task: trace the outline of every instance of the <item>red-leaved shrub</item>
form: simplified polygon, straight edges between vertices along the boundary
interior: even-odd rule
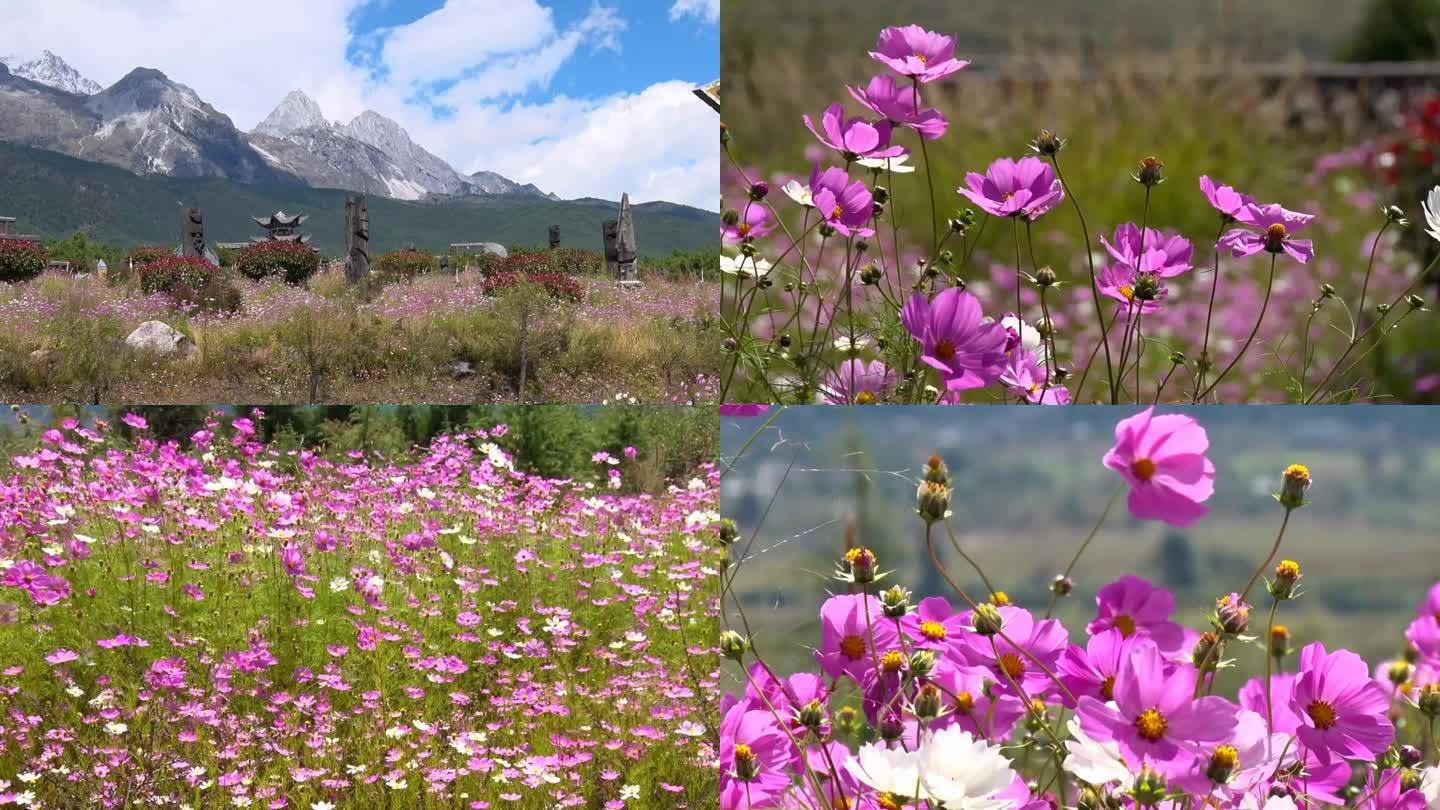
[[[321,267],[321,257],[316,251],[297,242],[265,241],[250,246],[241,250],[235,260],[235,267],[238,272],[257,281],[272,277],[278,277],[291,284],[302,285]]]
[[[34,278],[44,271],[46,264],[46,252],[42,245],[24,240],[0,238],[0,282],[16,283]]]
[[[495,295],[519,283],[529,283],[542,286],[553,298],[578,303],[584,300],[584,289],[580,282],[568,276],[558,273],[546,271],[530,271],[500,270],[489,275],[484,282],[484,289],[487,295]]]

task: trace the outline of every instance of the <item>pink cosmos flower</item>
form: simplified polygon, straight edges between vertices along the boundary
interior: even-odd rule
[[[1121,663],[1132,655],[1138,646],[1155,644],[1149,638],[1136,635],[1127,637],[1118,629],[1111,628],[1092,633],[1084,648],[1071,643],[1057,663],[1056,673],[1076,699],[1088,695],[1104,702],[1113,701],[1115,683]],[[1062,692],[1059,697],[1067,707],[1075,708],[1076,702]]]
[[[793,756],[792,748],[784,731],[768,709],[756,709],[746,700],[729,707],[721,722],[720,765],[721,774],[720,807],[724,810],[745,810],[773,805],[771,799],[777,797],[791,786],[788,768]]]
[[[837,103],[830,105],[822,115],[819,130],[807,113],[802,116],[807,127],[821,143],[839,152],[848,163],[861,158],[890,158],[905,154],[906,150],[902,146],[890,146],[891,124],[887,121],[872,122],[860,117],[845,119],[843,105]]]
[[[999,377],[999,382],[1006,386],[1011,394],[1022,398],[1030,404],[1053,405],[1066,405],[1071,403],[1070,393],[1065,387],[1057,384],[1047,386],[1050,377],[1034,353],[1024,349],[1017,348],[1011,351],[1003,370]]]
[[[855,594],[832,596],[822,606],[820,612],[822,627],[821,647],[815,654],[823,672],[830,678],[848,676],[860,684],[866,671],[873,668],[875,656],[896,646],[897,635],[893,622],[885,620],[880,602],[876,597]],[[872,650],[870,646],[871,631],[878,650]]]
[[[1292,735],[1302,723],[1300,715],[1295,712],[1291,705],[1291,700],[1297,676],[1293,673],[1285,672],[1272,673],[1270,681],[1271,719],[1274,731]],[[1240,706],[1264,716],[1266,711],[1264,676],[1249,679],[1239,691],[1238,700]]]
[[[880,75],[872,78],[864,88],[848,87],[850,94],[863,106],[894,124],[905,126],[914,130],[925,140],[936,140],[943,136],[949,123],[937,109],[920,107],[918,89],[912,86],[904,86],[898,83],[890,75]]]
[[[864,361],[858,358],[848,358],[828,374],[820,391],[822,400],[828,404],[872,404],[883,400],[895,383],[895,374],[880,360]]]
[[[1237,220],[1242,210],[1254,203],[1253,197],[1238,193],[1233,187],[1226,185],[1220,185],[1207,176],[1200,176],[1199,181],[1200,187],[1209,204],[1228,221]]]
[[[744,418],[762,416],[769,412],[770,408],[769,404],[751,403],[724,403],[719,406],[719,411],[721,416]]]
[[[1060,656],[1068,645],[1066,629],[1055,618],[1037,621],[1029,611],[1015,606],[997,607],[1002,620],[1002,629],[1007,639],[1000,636],[986,637],[971,633],[962,638],[958,651],[967,664],[987,667],[1001,690],[1014,692],[1010,682],[1014,680],[1030,696],[1041,696],[1054,685],[1045,668],[1053,672]],[[1044,665],[1045,670],[1037,666],[1036,661]]]
[[[1007,158],[998,159],[991,164],[984,176],[974,172],[966,174],[966,187],[960,187],[957,191],[988,213],[997,217],[1022,217],[1033,222],[1058,205],[1064,198],[1063,188],[1050,165],[1037,157],[1027,157],[1017,161]]]
[[[1302,649],[1294,689],[1290,699],[1290,709],[1301,719],[1296,734],[1304,747],[1322,763],[1327,764],[1335,757],[1369,761],[1388,748],[1394,739],[1394,728],[1387,715],[1389,701],[1381,688],[1371,680],[1365,663],[1358,655],[1344,649],[1329,654],[1321,642],[1314,642]]]
[[[1199,745],[1220,743],[1229,739],[1236,725],[1236,708],[1222,697],[1207,696],[1197,699],[1193,698],[1198,672],[1192,665],[1170,665],[1153,645],[1140,645],[1121,662],[1114,685],[1114,703],[1106,703],[1088,695],[1080,697],[1077,711],[1083,731],[1095,741],[1116,743],[1127,765],[1137,769],[1143,762],[1168,775],[1180,775],[1188,768]]]
[[[45,660],[52,665],[57,665],[78,659],[80,655],[76,652],[68,649],[62,648],[57,650],[46,656]]]
[[[1178,527],[1187,527],[1209,512],[1203,504],[1213,495],[1215,467],[1205,454],[1208,447],[1208,435],[1193,417],[1177,414],[1153,415],[1153,407],[1119,422],[1115,428],[1116,443],[1104,456],[1103,465],[1120,473],[1130,487],[1128,506],[1133,517],[1143,520],[1160,520]]]
[[[921,600],[915,611],[908,613],[900,619],[900,625],[911,647],[932,650],[939,652],[949,648],[967,632],[968,618],[963,614],[954,612],[949,601],[943,597],[928,597]]]
[[[933,723],[936,730],[955,724],[972,734],[990,739],[1005,739],[1025,713],[1024,705],[1019,697],[1007,690],[993,689],[994,677],[990,671],[982,667],[961,666],[945,663],[929,680],[941,689],[947,713]]]
[[[1238,222],[1249,227],[1233,229],[1220,238],[1219,246],[1230,250],[1235,257],[1246,257],[1262,251],[1274,254],[1286,253],[1302,264],[1307,264],[1314,255],[1313,245],[1310,240],[1299,240],[1292,237],[1312,221],[1315,216],[1287,210],[1277,204],[1261,206],[1251,204],[1244,207],[1236,218]]]
[[[1152,273],[1163,279],[1177,276],[1191,269],[1193,247],[1189,240],[1178,234],[1167,233],[1151,228],[1144,229],[1143,250],[1148,255],[1153,249],[1161,255],[1150,259],[1142,268],[1139,258],[1142,250],[1141,229],[1133,223],[1125,223],[1116,228],[1111,242],[1102,234],[1100,238],[1101,243],[1116,261],[1129,267]]]
[[[907,302],[901,312],[901,320],[910,332],[922,345],[921,360],[939,371],[946,388],[951,391],[967,390],[985,386],[999,378],[1005,363],[1004,348],[1008,340],[1008,333],[999,323],[984,319],[979,303],[970,293],[952,287],[943,291],[931,302],[921,293],[914,294]]]
[[[761,239],[773,232],[777,226],[766,206],[758,204],[747,204],[739,210],[740,220],[734,225],[729,225],[722,222],[721,229],[722,243],[726,245],[737,245],[749,239]]]
[[[880,33],[876,51],[870,52],[871,57],[887,66],[899,75],[927,83],[942,79],[966,67],[970,62],[954,58],[955,42],[953,38],[929,31],[917,25],[884,28]]]
[[[871,192],[863,181],[850,181],[845,170],[832,168],[812,176],[812,195],[813,205],[827,224],[843,235],[871,236],[875,232],[866,226],[873,214],[873,200]]]
[[[1168,296],[1168,287],[1155,276],[1156,290],[1154,298],[1136,298],[1136,289],[1142,273],[1149,271],[1163,255],[1161,250],[1147,250],[1141,261],[1141,271],[1122,263],[1103,265],[1097,275],[1097,286],[1100,292],[1124,305],[1119,310],[1119,317],[1128,318],[1134,313],[1146,315],[1161,309],[1163,300]]]
[[[1181,650],[1185,640],[1184,628],[1171,620],[1175,607],[1175,598],[1168,590],[1157,587],[1145,579],[1132,575],[1125,575],[1101,588],[1096,595],[1097,617],[1087,625],[1087,631],[1093,635],[1109,629],[1118,629],[1125,638],[1140,637],[1151,639],[1163,653],[1173,654]]]

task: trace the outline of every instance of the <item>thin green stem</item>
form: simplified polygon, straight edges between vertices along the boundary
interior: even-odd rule
[[[1216,389],[1221,382],[1239,362],[1255,339],[1258,334],[1262,322],[1267,311],[1272,292],[1278,253],[1272,253],[1272,259],[1268,276],[1265,294],[1260,312],[1250,335],[1234,358],[1209,386],[1204,389],[1195,401],[1199,401]]]
[[[1123,482],[1114,491],[1107,502],[1099,517],[1075,552],[1061,575],[1066,578],[1070,577],[1076,565],[1105,522],[1111,510],[1125,489]],[[1051,618],[1059,596],[1058,592],[1052,587],[1052,596],[1045,615],[1046,619]]]

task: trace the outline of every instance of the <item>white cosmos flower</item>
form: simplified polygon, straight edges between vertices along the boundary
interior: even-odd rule
[[[1065,759],[1065,768],[1080,779],[1097,786],[1113,782],[1129,783],[1134,776],[1124,763],[1117,743],[1110,741],[1103,742],[1094,740],[1083,732],[1078,717],[1072,717],[1067,725],[1071,739],[1065,743],[1068,753]]]
[[[1001,325],[1008,330],[1015,331],[1020,335],[1021,347],[1032,353],[1037,353],[1042,345],[1040,333],[1035,327],[1031,326],[1016,316],[1008,315],[1001,319]]]
[[[1440,810],[1440,766],[1423,769],[1420,790],[1425,798],[1427,810]]]
[[[1440,184],[1431,189],[1427,196],[1427,200],[1421,204],[1427,226],[1426,233],[1435,240],[1440,241]]]
[[[908,164],[908,153],[891,158],[863,158],[856,161],[859,165],[873,169],[886,170],[888,165],[888,171],[902,174],[916,172],[916,167]]]
[[[1288,796],[1278,797],[1268,797],[1263,807],[1263,810],[1297,810],[1297,806],[1293,798]]]
[[[945,807],[957,810],[1005,810],[1013,804],[1013,799],[996,797],[996,793],[1005,790],[1013,782],[1015,774],[998,746],[991,746],[982,738],[975,738],[957,724],[936,732],[928,734],[919,749],[919,770],[922,787],[931,799],[943,802]]]
[[[332,802],[321,801],[312,802],[311,806],[311,810],[334,810],[335,806]]]
[[[845,766],[855,778],[878,791],[911,798],[919,781],[919,753],[906,751],[899,748],[888,748],[875,742],[860,747],[855,757],[846,761]]]
[[[754,278],[761,278],[767,275],[772,268],[771,263],[761,258],[743,255],[736,257],[721,255],[720,260],[720,268],[722,273],[730,275]]]
[[[795,180],[790,180],[782,187],[782,191],[794,201],[803,206],[809,208],[814,206],[812,190],[806,185],[803,185]]]
[[[125,733],[128,729],[127,724],[119,722],[109,722],[104,725],[104,730],[113,736],[117,736]]]

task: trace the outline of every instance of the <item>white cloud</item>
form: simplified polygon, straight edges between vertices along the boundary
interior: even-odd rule
[[[300,89],[315,98],[330,119],[345,121],[370,108],[401,123],[418,143],[466,173],[488,169],[566,197],[593,196],[616,199],[627,190],[636,202],[663,199],[716,210],[719,201],[714,112],[694,98],[683,83],[664,81],[639,92],[592,99],[553,98],[543,103],[521,103],[516,97],[547,86],[560,69],[582,49],[621,49],[625,21],[611,8],[594,4],[584,18],[561,30],[542,0],[504,0],[504,12],[496,12],[497,0],[448,0],[441,9],[414,22],[357,38],[350,28],[351,15],[366,4],[389,0],[311,0],[287,5],[279,25],[250,5],[214,0],[27,0],[5,4],[0,53],[33,59],[44,47],[55,51],[83,74],[107,86],[138,66],[152,67],[189,86],[246,131],[262,120],[290,89]],[[453,80],[436,98],[425,97],[429,85]],[[347,49],[360,46],[363,66],[346,61]],[[706,15],[705,2],[681,0],[675,6],[693,5]],[[435,116],[431,103],[448,108],[445,116]]]
[[[687,16],[693,16],[709,23],[718,23],[720,16],[720,0],[676,0],[670,9],[669,14],[671,21],[677,21]]]

